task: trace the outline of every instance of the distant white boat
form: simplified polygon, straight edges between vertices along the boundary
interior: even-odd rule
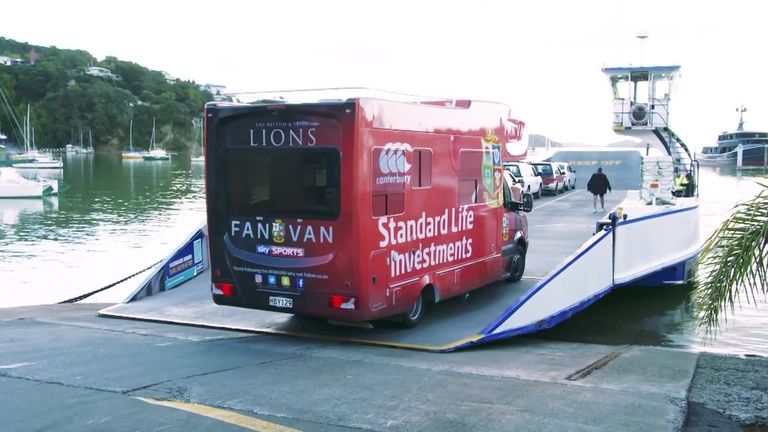
[[[89,144],[87,147],[83,147],[81,143],[81,147],[77,149],[77,153],[82,154],[92,154],[94,151],[93,147],[91,130],[89,128]]]
[[[133,121],[132,118],[129,127],[129,150],[122,152],[122,160],[143,160],[143,155],[147,152],[141,152],[133,149],[132,142],[132,127]]]
[[[198,119],[195,123],[195,136],[192,153],[194,154],[199,154],[199,156],[191,156],[191,162],[196,163],[205,163],[204,150],[202,144],[202,121]]]
[[[153,126],[149,149],[148,153],[142,155],[143,160],[148,161],[161,161],[170,160],[170,155],[164,150],[156,147],[156,137],[155,120],[153,117]]]
[[[31,161],[25,162],[21,162],[12,164],[12,167],[19,169],[63,169],[63,162],[59,160],[53,159],[47,156],[41,156]]]
[[[39,198],[58,194],[58,180],[42,179],[30,180],[23,177],[15,168],[9,167],[4,167],[0,169],[0,198]]]
[[[34,128],[30,128],[30,108],[28,104],[27,109],[27,114],[25,120],[24,141],[25,153],[19,155],[15,155],[11,158],[20,162],[11,164],[13,167],[23,169],[63,169],[63,162],[53,158],[50,154],[37,152],[34,143]]]

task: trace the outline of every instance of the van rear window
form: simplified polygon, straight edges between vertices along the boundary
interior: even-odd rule
[[[553,175],[553,171],[550,165],[546,164],[547,165],[536,165],[537,169],[544,175],[549,176]]]
[[[235,148],[228,150],[226,159],[227,193],[228,212],[233,215],[317,219],[338,219],[340,203],[340,152],[334,148],[288,148],[270,149]]]
[[[506,168],[513,176],[518,177],[522,177],[521,171],[518,165],[509,165]]]

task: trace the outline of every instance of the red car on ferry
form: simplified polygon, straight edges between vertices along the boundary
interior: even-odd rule
[[[556,162],[534,162],[532,164],[536,169],[542,179],[543,185],[543,191],[550,192],[554,195],[558,193],[562,193],[565,189],[566,180],[565,177],[565,173]]]
[[[408,328],[420,322],[426,302],[440,302],[501,279],[519,280],[523,274],[528,243],[526,214],[532,207],[530,194],[524,196],[503,171],[503,162],[522,159],[528,144],[522,142],[523,123],[510,117],[509,108],[503,104],[471,101],[402,102],[377,98],[360,97],[336,101],[288,103],[269,101],[252,104],[210,103],[205,108],[205,145],[207,208],[213,300],[219,304],[346,321],[365,321],[396,317]]]

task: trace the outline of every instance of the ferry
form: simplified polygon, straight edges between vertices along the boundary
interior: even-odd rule
[[[290,228],[285,220],[259,222],[271,225],[253,251],[263,250],[262,265],[237,266],[239,272],[253,271],[252,276],[221,282],[230,272],[219,248],[210,246],[227,240],[224,231],[205,223],[156,270],[145,277],[123,303],[100,310],[100,316],[180,323],[260,333],[291,335],[442,352],[450,351],[548,329],[572,317],[615,289],[631,286],[664,286],[685,283],[693,274],[693,265],[701,248],[699,232],[698,165],[681,139],[668,125],[670,90],[679,73],[680,66],[603,68],[615,92],[613,130],[643,140],[642,148],[608,151],[556,152],[547,158],[554,162],[567,162],[576,167],[580,180],[590,178],[585,168],[603,167],[615,187],[605,198],[606,212],[592,213],[591,200],[583,186],[554,198],[542,198],[526,219],[531,238],[523,276],[515,283],[495,282],[447,300],[436,295],[427,296],[429,310],[415,327],[388,319],[356,322],[342,317],[343,312],[377,312],[377,302],[352,300],[337,298],[317,300],[317,307],[334,311],[318,320],[319,313],[283,313],[292,302],[275,300],[270,310],[225,306],[222,300],[234,292],[254,293],[266,286],[297,305],[300,290],[339,277],[341,287],[353,293],[353,272],[386,269],[391,263],[393,254],[361,254],[341,269],[322,273],[285,268],[279,275],[273,270],[293,258],[266,256],[267,251],[279,249],[282,254],[291,234],[299,235],[298,226]],[[390,134],[387,128],[395,124],[397,131],[424,128],[427,120],[448,128],[441,150],[446,155],[461,143],[456,132],[468,130],[449,126],[463,119],[473,125],[486,126],[472,112],[497,105],[474,101],[401,100],[393,95],[310,97],[296,94],[297,104],[334,102],[342,119],[351,119],[359,105],[374,107],[365,119],[369,134]],[[370,276],[362,288],[381,287],[376,293],[407,305],[416,297],[403,298],[405,284],[421,284],[426,278],[398,279],[400,272],[385,271],[381,277]],[[459,263],[428,279],[430,284],[460,284],[484,273],[465,271]],[[413,154],[424,146],[425,133],[421,133],[419,145],[402,151],[392,154],[393,166],[400,172],[414,170],[423,160]],[[243,122],[237,139],[271,139],[273,132],[249,131],[263,123]],[[674,194],[674,172],[688,172],[693,183],[692,194]],[[381,151],[364,157],[363,166],[375,170],[389,165],[390,157]],[[472,243],[473,251],[484,244],[492,254],[504,255],[503,236],[497,242]],[[293,102],[287,94],[280,104],[269,102],[262,110],[274,105],[275,118],[286,113]],[[504,138],[517,129],[511,126],[496,133],[500,144],[527,143],[527,136],[517,141]],[[206,146],[207,173],[212,176],[211,164],[215,162],[213,146]],[[403,245],[416,253],[426,243],[404,239]],[[371,200],[352,209],[359,212],[377,212]],[[217,204],[207,210],[222,218],[227,207]],[[438,204],[462,195],[460,191],[445,194]],[[463,210],[486,211],[486,204],[473,204]],[[326,178],[322,172],[303,176],[309,181]],[[208,178],[208,192],[223,185]],[[275,139],[290,138],[290,132],[274,132]],[[524,144],[523,151],[514,153],[520,160],[528,157]],[[291,246],[298,255],[310,250]],[[298,146],[299,131],[294,131],[294,147]],[[364,190],[369,194],[378,187],[375,183]],[[499,234],[489,223],[489,235]],[[192,279],[180,287],[182,277]],[[226,165],[216,166],[226,175]],[[208,128],[214,120],[207,116]],[[325,250],[329,258],[337,255]],[[233,164],[243,158],[231,158]]]
[[[747,111],[746,106],[740,106],[735,110],[741,114],[736,131],[725,131],[718,136],[717,145],[704,147],[701,153],[696,153],[696,159],[703,165],[710,165],[744,167],[768,167],[768,132],[752,131],[744,130],[743,113]]]

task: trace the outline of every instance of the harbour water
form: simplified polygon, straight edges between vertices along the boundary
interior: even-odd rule
[[[38,172],[39,176],[58,176],[68,189],[59,197],[40,200],[0,200],[0,307],[55,303],[103,287],[145,268],[169,254],[178,243],[204,220],[204,184],[202,164],[191,164],[188,158],[178,157],[166,162],[122,161],[118,154],[64,155],[64,172]],[[739,354],[755,354],[768,356],[768,303],[764,299],[756,306],[746,304],[723,324],[722,331],[715,340],[697,329],[687,286],[618,290],[555,329],[533,336],[584,342],[670,346],[681,348]],[[701,187],[702,233],[710,234],[735,203],[753,196],[760,189],[754,181],[755,172],[738,172],[733,169],[702,168]],[[119,302],[135,284],[136,277],[88,300],[103,302]],[[591,198],[585,194],[585,211],[591,211]]]

